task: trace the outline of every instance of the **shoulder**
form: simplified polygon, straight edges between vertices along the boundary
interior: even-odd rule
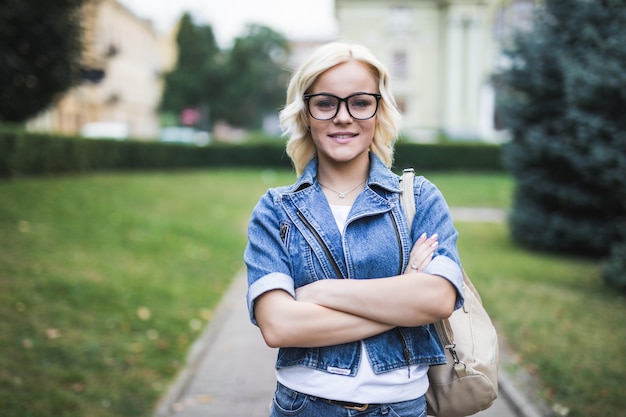
[[[431,181],[425,177],[420,175],[420,176],[416,175],[414,179],[414,189],[416,196],[418,196],[423,193],[439,192],[437,186]]]
[[[276,187],[269,188],[260,198],[260,202],[269,203],[276,203],[280,201],[283,196],[294,191],[296,184],[290,184],[292,185],[287,185]]]
[[[252,220],[258,220],[261,218],[265,219],[280,216],[280,211],[283,210],[281,203],[285,195],[287,195],[295,191],[296,184],[288,185],[270,188],[262,195],[260,197],[252,212]]]

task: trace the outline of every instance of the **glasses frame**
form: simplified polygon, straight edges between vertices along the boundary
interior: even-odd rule
[[[304,94],[303,98],[306,103],[307,110],[310,116],[317,120],[324,121],[334,119],[337,115],[340,109],[342,102],[345,102],[347,111],[351,118],[358,120],[368,120],[372,118],[376,115],[382,95],[378,93],[368,93],[360,92],[351,94],[343,98],[337,96],[333,94],[326,93],[308,94]],[[338,100],[338,104],[335,112],[332,117],[319,119],[313,115],[310,109],[310,99],[317,96],[327,96],[332,97]],[[348,104],[348,100],[353,97],[361,95],[367,95],[375,98],[376,102],[376,107],[373,113],[370,117],[364,118],[359,118],[354,116],[350,111]]]

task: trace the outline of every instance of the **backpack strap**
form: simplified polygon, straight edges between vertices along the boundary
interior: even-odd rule
[[[409,228],[411,230],[412,225],[416,212],[415,200],[413,188],[415,173],[414,168],[407,168],[403,170],[401,181],[402,183],[401,204],[405,212]]]
[[[409,227],[410,230],[416,213],[415,199],[413,190],[415,173],[414,168],[407,168],[403,170],[402,177],[402,185],[401,204],[406,216]],[[454,349],[455,345],[453,331],[447,319],[434,323],[437,332],[445,348],[449,349],[456,363],[458,358]]]

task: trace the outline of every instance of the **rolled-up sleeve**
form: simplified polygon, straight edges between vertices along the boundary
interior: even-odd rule
[[[290,294],[295,299],[295,292],[294,281],[290,276],[280,273],[271,273],[253,282],[248,289],[246,298],[251,322],[257,326],[257,322],[254,313],[254,302],[258,297],[266,292],[273,290],[283,290]]]
[[[246,298],[251,322],[257,326],[257,322],[254,313],[254,303],[257,298],[264,293],[276,289],[283,290],[295,297],[295,287],[290,268],[290,259],[281,238],[280,221],[277,212],[278,200],[275,193],[271,189],[259,200],[252,213],[248,228],[248,241],[244,254],[244,260],[246,265],[248,282],[248,290]]]
[[[458,233],[454,226],[453,219],[444,196],[434,184],[423,177],[418,177],[416,181],[414,190],[416,195],[416,220],[413,225],[413,236],[418,236],[425,231],[430,237],[437,232],[439,244],[430,263],[424,271],[426,273],[439,276],[450,281],[457,291],[455,309],[462,307],[464,302],[463,289],[463,273],[457,246]]]

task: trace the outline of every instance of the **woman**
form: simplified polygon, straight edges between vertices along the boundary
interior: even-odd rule
[[[417,212],[413,226],[409,226],[399,203],[400,179],[390,169],[400,116],[388,88],[388,71],[365,47],[334,42],[321,47],[295,72],[288,87],[286,108],[281,112],[281,124],[290,136],[287,149],[299,177],[294,185],[269,190],[254,209],[249,226],[249,241],[244,255],[248,272],[248,304],[252,322],[258,325],[268,346],[280,348],[276,364],[278,383],[271,409],[271,416],[322,416],[375,415],[426,416],[427,366],[445,363],[445,354],[431,323],[449,317],[462,303],[462,275],[456,245],[457,234],[444,199],[433,184],[419,176],[414,183]]]

